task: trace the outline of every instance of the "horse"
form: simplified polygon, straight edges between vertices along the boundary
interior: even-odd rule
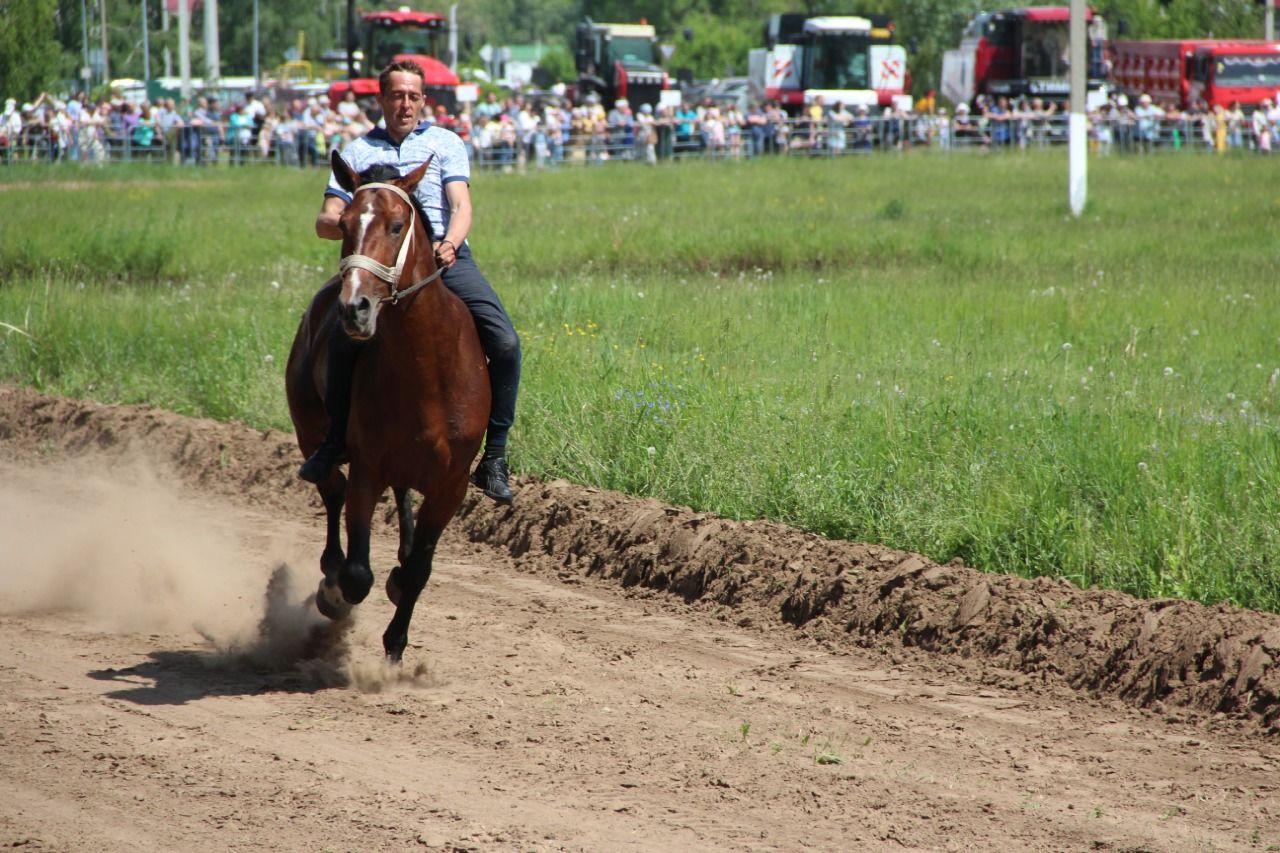
[[[444,270],[436,263],[430,223],[412,195],[430,165],[429,160],[405,176],[378,180],[377,166],[357,177],[335,149],[330,159],[334,175],[353,200],[341,215],[342,249],[340,273],[322,286],[301,318],[286,368],[286,394],[299,448],[306,458],[320,445],[329,425],[324,403],[327,357],[334,335],[346,335],[361,346],[353,377],[347,442],[348,476],[337,465],[328,479],[316,485],[326,511],[327,534],[319,565],[323,574],[316,596],[317,609],[331,620],[343,619],[367,596],[375,579],[369,563],[371,521],[376,503],[389,487],[395,496],[399,529],[398,563],[387,576],[386,593],[397,609],[382,638],[387,659],[398,663],[407,645],[409,624],[417,601],[430,576],[436,544],[465,497],[471,464],[480,448],[490,411],[490,387],[486,361],[470,311],[440,280]],[[423,496],[415,521],[408,493],[410,488]],[[348,553],[343,553],[339,528],[344,504]]]

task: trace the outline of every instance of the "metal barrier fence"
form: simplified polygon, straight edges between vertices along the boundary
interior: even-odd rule
[[[636,128],[564,136],[539,130],[523,140],[499,142],[481,149],[466,141],[475,166],[484,169],[554,168],[561,165],[596,165],[611,161],[657,161],[693,159],[736,160],[767,156],[841,157],[919,149],[947,153],[976,150],[995,152],[1043,148],[1067,142],[1067,115],[1007,117],[889,116],[853,119],[847,123],[793,119],[784,124],[708,125],[655,125],[647,135]],[[0,166],[18,162],[167,163],[197,166],[232,165],[325,166],[328,147],[341,142],[340,135],[328,140],[315,133],[278,132],[264,140],[251,131],[230,135],[215,128],[178,127],[143,144],[134,135],[111,133],[95,127],[64,141],[41,126],[32,126],[17,141],[0,140]],[[1126,117],[1090,122],[1090,148],[1098,153],[1235,150],[1268,152],[1280,128],[1266,127],[1266,141],[1249,120],[1219,126],[1211,116],[1194,115],[1174,119],[1144,120]]]

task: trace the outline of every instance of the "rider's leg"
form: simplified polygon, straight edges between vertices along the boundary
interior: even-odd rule
[[[330,338],[326,371],[325,407],[330,421],[329,430],[323,442],[303,464],[299,471],[299,478],[314,483],[320,483],[327,479],[335,466],[343,460],[346,448],[346,434],[350,411],[352,380],[356,363],[361,347],[349,338],[340,322],[335,322]]]
[[[444,273],[443,280],[447,287],[462,299],[473,315],[482,347],[489,362],[492,402],[484,452],[471,481],[489,496],[502,503],[508,503],[514,498],[509,486],[506,458],[507,436],[514,421],[521,367],[521,355],[519,338],[505,309],[496,293],[475,264],[466,244],[458,250],[457,261]]]

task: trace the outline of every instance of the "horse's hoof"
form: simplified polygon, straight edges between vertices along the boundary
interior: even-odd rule
[[[346,602],[337,586],[328,584],[327,579],[322,579],[316,594],[316,602],[317,608],[322,615],[331,620],[336,621],[347,618],[352,608],[350,604]]]
[[[385,586],[386,594],[393,605],[399,606],[401,597],[401,579],[403,576],[403,569],[399,566],[395,566],[388,575]]]
[[[373,584],[374,578],[372,571],[367,565],[349,562],[339,574],[338,582],[344,599],[350,604],[354,605],[362,602],[367,596]]]

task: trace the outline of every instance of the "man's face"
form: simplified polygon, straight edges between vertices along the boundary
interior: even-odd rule
[[[423,81],[420,76],[405,72],[392,72],[389,76],[387,88],[379,94],[379,102],[384,115],[388,132],[394,139],[402,139],[417,126],[424,102],[423,93]]]

